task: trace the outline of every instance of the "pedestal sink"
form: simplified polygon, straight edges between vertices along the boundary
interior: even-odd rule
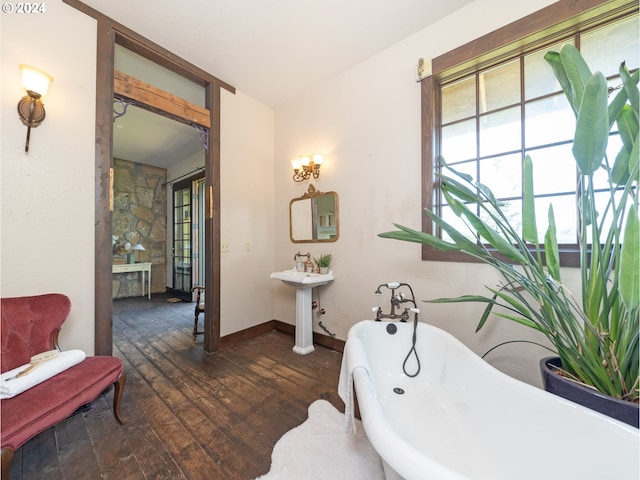
[[[280,280],[285,284],[296,288],[296,317],[295,340],[294,352],[301,354],[307,354],[314,351],[313,340],[312,315],[312,288],[325,285],[333,281],[334,277],[332,272],[325,274],[303,272],[295,270],[287,270],[272,273],[269,278]]]

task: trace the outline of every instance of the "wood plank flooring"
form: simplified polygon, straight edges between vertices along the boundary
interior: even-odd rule
[[[268,472],[272,447],[283,434],[306,419],[308,406],[317,399],[326,399],[343,412],[344,406],[336,393],[342,354],[318,345],[312,354],[301,356],[292,351],[293,337],[274,331],[226,348],[215,354],[204,354],[200,335],[194,344],[192,337],[193,304],[167,302],[165,295],[154,295],[153,299],[139,298],[114,300],[114,355],[123,360],[128,377],[121,408],[127,424],[121,426],[115,420],[111,411],[113,390],[99,397],[88,411],[79,413],[44,432],[28,442],[15,453],[11,468],[11,480],[45,479],[49,480],[142,479],[166,480],[183,479],[195,480],[206,479],[249,480]]]

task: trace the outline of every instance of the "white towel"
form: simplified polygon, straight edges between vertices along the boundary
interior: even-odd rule
[[[16,378],[11,378],[31,365],[26,364],[6,372],[0,375],[0,399],[6,399],[11,398],[44,381],[81,362],[86,358],[86,354],[80,350],[70,350],[61,353],[54,358],[44,362],[26,375]]]
[[[338,386],[338,394],[345,404],[345,432],[355,432],[356,428],[354,406],[354,396],[353,373],[357,368],[361,368],[365,370],[370,377],[369,366],[366,353],[364,346],[359,338],[353,337],[348,339],[345,343]]]

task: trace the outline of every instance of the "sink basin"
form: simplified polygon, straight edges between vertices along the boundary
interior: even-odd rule
[[[270,278],[280,280],[288,285],[299,288],[311,288],[328,284],[335,279],[332,272],[325,274],[303,272],[295,270],[286,270],[279,272],[275,272],[271,274]]]
[[[296,288],[296,317],[295,340],[294,352],[301,354],[307,354],[314,351],[313,338],[312,313],[312,289],[329,283],[333,281],[334,277],[332,272],[325,274],[303,272],[293,269],[279,272],[275,272],[270,275],[270,278],[280,280],[285,284]]]

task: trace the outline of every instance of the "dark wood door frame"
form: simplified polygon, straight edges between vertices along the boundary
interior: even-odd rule
[[[205,152],[206,209],[205,220],[205,252],[220,252],[220,88],[236,93],[233,87],[191,64],[90,7],[77,0],[62,1],[97,20],[97,48],[95,190],[95,355],[112,355],[112,249],[111,245],[112,225],[112,191],[113,175],[112,164],[114,69],[114,56],[116,43],[203,86],[205,90],[205,107],[210,113],[209,148]],[[211,353],[220,349],[220,266],[219,255],[206,254],[205,271],[206,304],[204,332],[204,350]]]

